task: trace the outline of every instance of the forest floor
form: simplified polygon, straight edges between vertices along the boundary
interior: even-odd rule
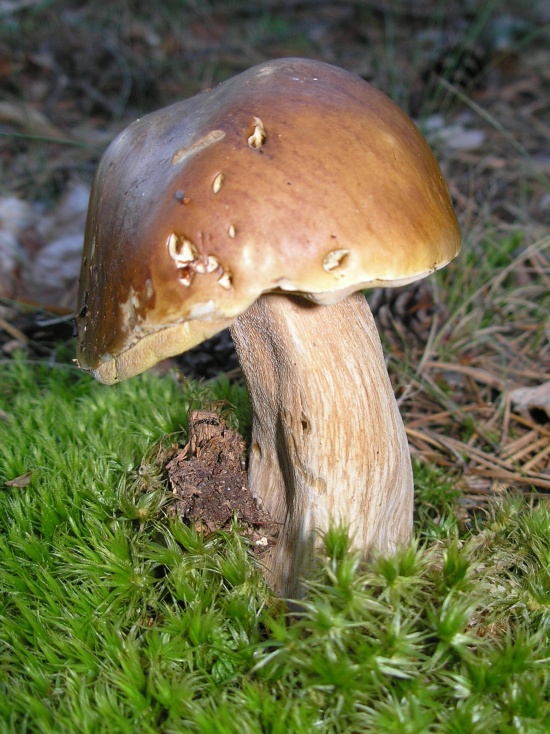
[[[401,2],[273,2],[138,3],[114,2],[100,8],[89,2],[0,1],[0,232],[3,238],[0,250],[0,344],[5,358],[21,347],[44,359],[52,345],[71,336],[89,185],[101,153],[113,137],[136,117],[212,86],[251,65],[279,56],[306,56],[338,64],[380,87],[413,116],[434,150],[450,188],[464,238],[462,255],[436,278],[393,292],[381,288],[368,295],[388,353],[388,362],[414,452],[425,459],[459,469],[466,504],[480,502],[511,485],[526,492],[550,490],[550,434],[547,381],[550,375],[548,303],[550,255],[550,16],[545,2],[489,2],[481,9],[477,3]],[[176,365],[189,377],[211,378],[221,372],[239,378],[231,340],[226,332],[182,357]],[[516,391],[539,386],[538,393]]]

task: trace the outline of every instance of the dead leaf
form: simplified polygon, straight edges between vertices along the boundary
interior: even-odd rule
[[[515,407],[520,411],[525,411],[540,410],[546,413],[547,417],[550,418],[550,380],[537,386],[518,388],[510,392],[510,398]]]
[[[12,297],[14,293],[15,272],[27,261],[27,255],[21,241],[21,234],[36,221],[36,213],[31,205],[15,196],[0,197],[0,297]]]
[[[41,304],[54,304],[71,309],[75,307],[81,263],[85,223],[90,192],[89,186],[77,182],[68,187],[55,208],[48,216],[42,218],[35,227],[37,236],[42,245],[22,274],[22,281],[26,296],[34,302]]]
[[[65,133],[51,123],[43,113],[27,104],[19,101],[17,104],[9,102],[0,102],[0,121],[14,124],[20,127],[28,134],[46,138],[58,139],[62,140],[70,138],[70,135]]]
[[[30,484],[32,477],[32,471],[29,471],[21,475],[5,482],[5,485],[9,487],[22,488],[27,486]]]

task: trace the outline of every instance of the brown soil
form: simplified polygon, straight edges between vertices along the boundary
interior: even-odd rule
[[[252,547],[259,553],[274,544],[277,530],[248,487],[245,469],[245,442],[239,434],[227,426],[220,410],[190,410],[188,416],[188,440],[183,448],[177,449],[166,464],[166,470],[175,499],[169,509],[170,516],[177,516],[194,525],[197,529],[208,533],[228,528],[237,520],[243,533],[250,537]]]

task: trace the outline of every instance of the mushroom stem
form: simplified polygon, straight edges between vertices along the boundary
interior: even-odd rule
[[[321,532],[328,530],[333,521],[348,526],[354,547],[368,556],[375,552],[390,553],[410,539],[412,528],[413,478],[407,438],[386,368],[377,329],[364,295],[357,293],[332,306],[319,306],[293,295],[264,294],[230,327],[249,392],[253,414],[252,440],[249,463],[249,485],[280,528],[278,544],[264,556],[267,579],[277,593],[295,598],[301,595],[300,579],[310,576]]]

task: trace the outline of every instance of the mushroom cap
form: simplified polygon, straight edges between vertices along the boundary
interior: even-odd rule
[[[225,327],[246,310],[264,292],[288,291],[324,305],[335,303],[357,290],[372,286],[402,285],[429,274],[455,257],[460,249],[460,232],[445,181],[431,150],[412,121],[389,98],[357,76],[326,63],[302,59],[279,59],[256,66],[210,90],[136,120],[111,143],[99,164],[90,199],[82,265],[77,322],[77,353],[79,364],[102,382],[112,383],[143,371],[161,359],[186,351]]]

